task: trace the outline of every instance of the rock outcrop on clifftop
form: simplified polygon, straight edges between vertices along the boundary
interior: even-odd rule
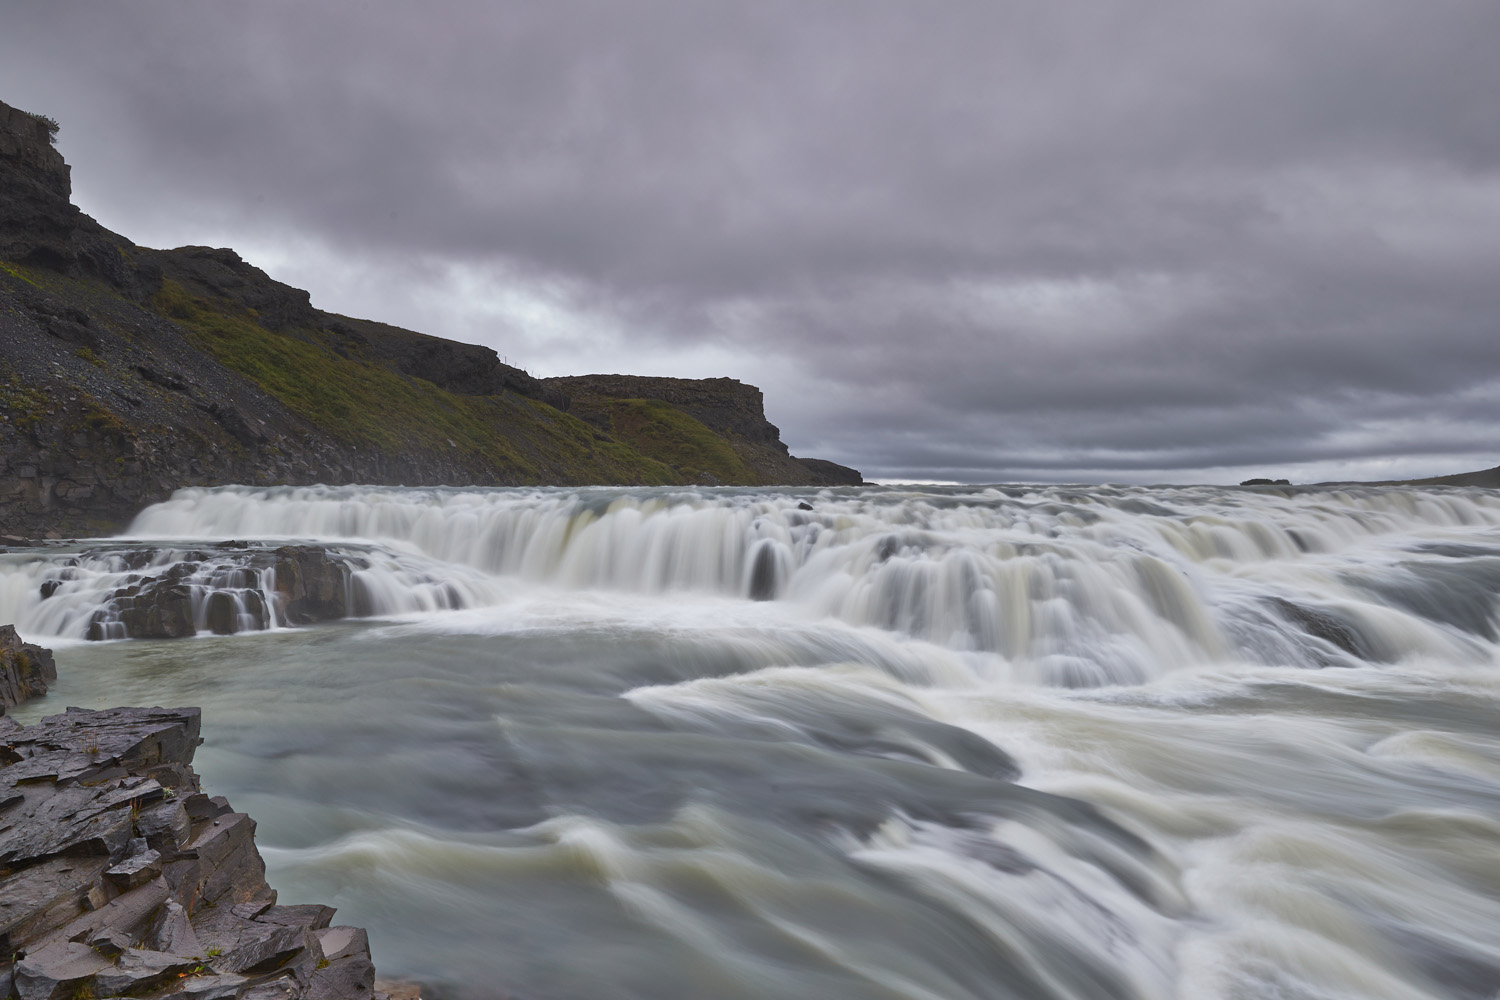
[[[618,375],[586,375],[545,379],[544,384],[570,400],[571,412],[604,432],[619,436],[635,448],[670,461],[672,449],[689,439],[690,431],[662,436],[662,421],[640,404],[649,401],[671,407],[721,438],[742,468],[735,468],[732,460],[725,463],[726,482],[749,482],[761,484],[861,485],[862,479],[858,471],[826,461],[791,456],[777,429],[765,416],[762,390],[730,378],[688,379]]]
[[[198,709],[120,708],[101,711],[72,709],[28,727],[0,717],[0,996],[22,1000],[66,1000],[81,997],[178,997],[199,1000],[378,1000],[367,937],[359,928],[332,925],[333,909],[322,905],[280,905],[264,878],[265,866],[254,842],[255,822],[222,799],[205,794],[190,763],[200,742]]]
[[[276,281],[226,248],[147,249],[105,229],[70,203],[70,169],[52,144],[46,121],[0,103],[0,535],[99,534],[119,529],[136,511],[186,485],[376,483],[417,485],[648,484],[829,485],[858,482],[858,473],[827,463],[791,458],[760,410],[759,391],[730,380],[635,379],[636,397],[619,396],[618,376],[590,377],[570,391],[568,380],[541,380],[501,362],[494,350],[318,310],[304,291]]]

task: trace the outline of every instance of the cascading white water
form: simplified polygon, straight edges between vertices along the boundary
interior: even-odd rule
[[[241,632],[276,628],[287,620],[286,598],[278,591],[274,548],[239,545],[229,549],[196,549],[179,545],[116,545],[66,546],[48,553],[0,565],[0,617],[26,634],[45,639],[122,639],[129,634],[120,614],[136,595],[155,587],[180,587],[184,597],[184,617],[196,631]],[[493,604],[505,589],[493,580],[460,567],[435,568],[431,561],[410,553],[399,557],[373,546],[327,546],[328,558],[343,571],[343,605],[350,616],[395,615]],[[226,603],[226,610],[216,614],[217,601]]]
[[[378,963],[448,981],[456,995],[940,998],[1477,998],[1500,996],[1500,617],[1500,495],[1478,490],[1037,487],[827,490],[249,488],[186,490],[142,513],[124,539],[0,556],[0,621],[16,619],[27,638],[78,637],[131,579],[177,572],[201,632],[216,593],[251,620],[254,600],[279,608],[274,551],[305,543],[349,566],[347,607],[384,620],[188,643],[68,645],[59,661],[70,701],[117,701],[137,683],[142,701],[206,701],[206,731],[228,742],[205,760],[237,801],[249,795],[276,880],[349,901],[345,919],[373,925]],[[289,749],[272,760],[255,747],[269,730]]]
[[[1399,560],[1414,534],[1461,541],[1475,528],[1500,525],[1500,500],[1485,493],[1417,493],[1378,489],[1290,495],[1196,489],[1155,490],[1038,488],[910,494],[892,490],[827,493],[810,506],[802,497],[735,491],[480,491],[314,488],[187,490],[143,513],[130,528],[133,537],[348,539],[570,590],[605,588],[648,593],[691,591],[791,602],[806,614],[906,632],[953,649],[996,652],[1041,682],[1077,685],[1135,683],[1181,666],[1225,660],[1310,665],[1351,661],[1351,651],[1328,636],[1346,631],[1357,647],[1391,658],[1412,655],[1477,656],[1471,637],[1384,600],[1359,576],[1370,559]],[[1328,627],[1307,629],[1308,617],[1326,619]]]

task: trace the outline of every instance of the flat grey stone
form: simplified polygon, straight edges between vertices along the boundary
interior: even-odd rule
[[[160,910],[145,943],[157,951],[195,960],[200,963],[205,960],[206,950],[200,943],[191,925],[186,909],[175,900],[168,900]]]
[[[8,955],[25,944],[65,924],[83,914],[88,891],[98,880],[108,862],[108,858],[82,858],[61,857],[49,859],[0,879],[0,954]]]
[[[13,967],[14,991],[20,1000],[53,1000],[87,980],[110,965],[111,959],[92,950],[86,943],[64,940],[30,953]]]
[[[131,944],[129,935],[119,930],[106,928],[100,930],[94,934],[85,942],[92,950],[107,957],[114,957],[124,952]]]
[[[348,954],[315,970],[309,979],[305,996],[306,1000],[373,1000],[375,975],[373,965],[367,953]]]
[[[104,874],[117,888],[124,890],[136,887],[162,874],[163,866],[161,853],[153,849],[147,849],[107,869]]]
[[[369,950],[367,933],[362,929],[350,926],[338,926],[317,931],[316,935],[325,959],[331,962],[352,955],[361,954],[368,955]]]
[[[190,819],[182,803],[174,800],[161,801],[139,812],[135,823],[136,831],[145,838],[151,847],[163,853],[172,853],[188,840],[191,832]]]
[[[119,957],[115,965],[100,971],[94,976],[94,992],[96,996],[137,992],[162,984],[196,968],[199,964],[196,959],[144,949],[127,948]]]
[[[240,996],[241,991],[251,980],[245,977],[233,974],[221,974],[189,978],[183,981],[180,995],[198,1000],[231,1000]]]
[[[300,1000],[302,990],[299,985],[289,978],[283,978],[270,982],[260,984],[243,993],[241,1000]]]
[[[336,912],[335,908],[319,904],[297,904],[299,905],[272,906],[255,917],[259,922],[272,924],[304,926],[314,930],[320,930],[329,926]]]

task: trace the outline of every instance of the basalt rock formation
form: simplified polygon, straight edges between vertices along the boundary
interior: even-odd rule
[[[56,681],[56,667],[51,651],[43,647],[22,641],[13,625],[0,626],[0,716],[9,707],[13,707],[30,698],[46,695],[49,685]]]
[[[104,711],[68,710],[29,727],[0,717],[0,996],[22,1000],[61,1000],[78,997],[178,997],[199,1000],[380,1000],[364,930],[330,924],[334,909],[321,905],[278,906],[254,842],[255,821],[203,792],[191,763],[200,739],[198,709],[118,708]]]
[[[53,147],[47,121],[0,103],[0,534],[54,537],[117,531],[136,511],[186,485],[372,483],[421,485],[742,484],[833,485],[860,481],[854,470],[789,456],[761,411],[759,390],[728,380],[584,379],[574,399],[567,380],[541,380],[500,361],[495,351],[318,310],[305,291],[277,282],[230,250],[197,247],[152,251],[107,230],[70,203],[70,169]]]

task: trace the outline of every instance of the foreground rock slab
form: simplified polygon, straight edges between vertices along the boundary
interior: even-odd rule
[[[202,791],[190,763],[201,740],[198,709],[124,708],[96,711],[72,708],[30,727],[0,716],[0,997],[22,1000],[61,1000],[78,997],[179,997],[203,1000],[259,1000],[272,997],[380,1000],[364,930],[330,925],[334,909],[319,905],[278,906],[254,842],[255,821]]]

